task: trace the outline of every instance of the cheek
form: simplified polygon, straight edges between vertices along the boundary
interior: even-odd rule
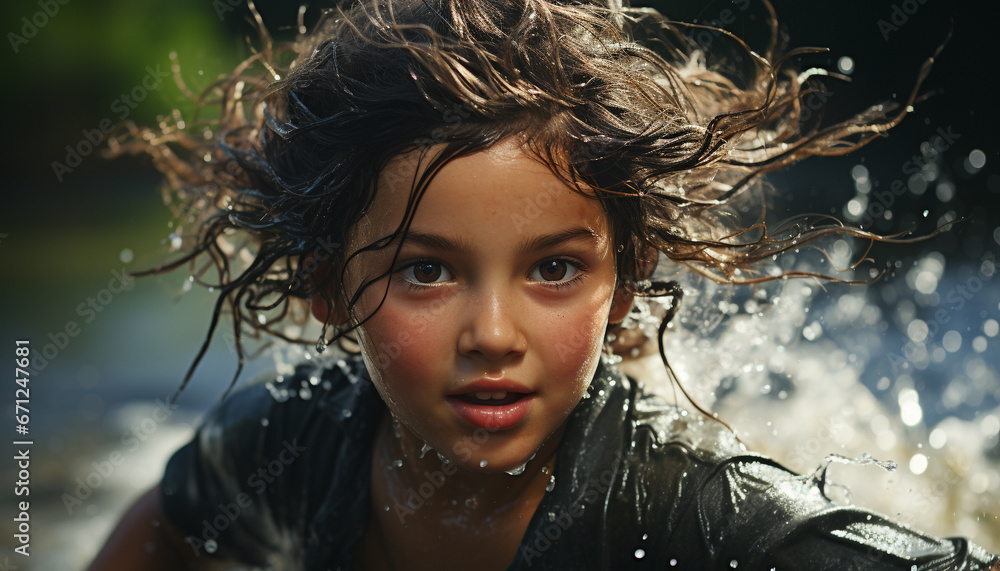
[[[432,318],[386,299],[382,307],[361,328],[362,343],[369,361],[376,370],[371,372],[374,380],[385,398],[401,406],[407,399],[400,402],[399,396],[419,394],[429,394],[430,384],[436,380],[449,378],[440,376],[447,363],[443,356],[447,354],[443,336],[430,334],[436,329]]]
[[[557,376],[572,383],[588,382],[597,362],[604,339],[610,305],[610,295],[600,292],[572,306],[563,308],[553,313],[546,326],[540,330],[541,335],[539,343],[546,348],[546,360],[561,373]]]

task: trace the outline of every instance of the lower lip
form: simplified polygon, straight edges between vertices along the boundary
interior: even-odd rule
[[[535,394],[526,394],[516,402],[505,405],[483,405],[470,403],[454,397],[448,397],[447,401],[461,418],[473,426],[492,431],[509,429],[520,423],[528,414]]]

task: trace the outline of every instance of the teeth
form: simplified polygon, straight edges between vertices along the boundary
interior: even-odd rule
[[[474,393],[474,394],[477,399],[483,400],[494,399],[498,400],[503,399],[507,397],[507,391],[478,391]]]

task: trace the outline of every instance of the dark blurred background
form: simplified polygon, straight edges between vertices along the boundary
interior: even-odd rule
[[[76,485],[61,479],[65,473],[86,474],[108,434],[116,438],[129,423],[127,404],[168,398],[184,374],[207,329],[212,296],[196,288],[181,296],[186,272],[138,280],[118,293],[121,272],[149,267],[166,257],[171,219],[158,191],[160,177],[145,157],[101,158],[99,150],[86,151],[88,136],[101,146],[100,125],[126,118],[149,126],[176,108],[186,117],[194,107],[168,76],[174,51],[185,83],[196,93],[252,53],[248,43],[259,46],[248,8],[235,0],[11,0],[0,5],[6,42],[0,49],[4,75],[0,234],[0,350],[13,352],[14,339],[30,339],[40,366],[31,381],[31,436],[35,438],[33,495],[58,497]],[[1000,243],[998,126],[996,25],[1000,9],[996,1],[892,0],[813,2],[773,0],[791,46],[827,46],[831,52],[801,57],[802,68],[814,65],[849,72],[851,83],[826,78],[828,119],[842,119],[876,102],[901,100],[911,91],[921,66],[952,29],[954,33],[920,92],[930,95],[890,135],[847,157],[814,158],[771,178],[783,191],[778,209],[830,213],[856,221],[897,178],[909,187],[893,199],[891,220],[880,214],[868,227],[884,233],[915,229],[925,232],[950,218],[969,218],[953,230],[918,244],[877,251],[903,269],[937,251],[953,273],[937,275],[943,297],[946,283],[962,283]],[[633,3],[657,8],[676,20],[722,25],[764,51],[764,10],[756,1],[714,2],[689,0]],[[219,340],[181,399],[182,408],[170,422],[188,420],[219,398],[234,370],[235,358]],[[912,182],[908,166],[924,144],[943,132],[951,134],[947,148],[934,159],[937,180]],[[276,38],[292,37],[298,3],[262,0],[256,4]],[[974,328],[998,316],[996,283],[987,281],[984,290],[962,304]],[[948,409],[969,418],[997,404],[997,392],[988,389],[977,401]],[[873,362],[864,382],[876,392],[879,378],[892,373],[889,362]],[[50,521],[98,514],[93,505],[77,511],[56,504]],[[155,479],[161,468],[158,458],[136,470],[136,486]],[[872,289],[872,302],[891,309],[900,296]],[[977,352],[997,371],[996,340],[989,334],[990,348]],[[250,364],[246,377],[275,365],[265,359]],[[14,385],[3,388],[3,410],[12,410]],[[332,2],[310,3],[307,23]],[[946,413],[925,404],[925,422]],[[5,412],[0,426],[13,435],[13,419]],[[899,275],[890,287],[912,290]],[[917,304],[913,312],[932,311],[936,304]],[[967,351],[976,332],[970,330],[962,348]],[[904,327],[887,323],[890,332]]]

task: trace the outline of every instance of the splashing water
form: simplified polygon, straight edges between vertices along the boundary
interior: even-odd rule
[[[933,251],[896,279],[867,286],[850,286],[802,280],[777,280],[752,287],[722,285],[687,273],[658,271],[659,279],[677,279],[684,290],[684,299],[664,338],[667,358],[693,400],[731,425],[748,449],[767,454],[798,473],[813,474],[832,463],[883,468],[882,474],[861,468],[839,470],[827,489],[843,488],[848,500],[939,536],[964,535],[983,545],[996,545],[1000,531],[1000,372],[995,345],[1000,339],[1000,288],[981,287],[977,296],[961,296],[962,287],[991,280],[996,267],[987,253],[979,266],[949,266],[945,257]],[[689,408],[683,396],[673,390],[654,347],[652,354],[619,363],[620,368],[652,390]],[[633,317],[636,326],[654,334],[670,300],[646,299]],[[817,269],[802,262],[803,256],[781,269]],[[711,425],[712,421],[695,412],[689,417]],[[949,294],[965,307],[946,305]]]

